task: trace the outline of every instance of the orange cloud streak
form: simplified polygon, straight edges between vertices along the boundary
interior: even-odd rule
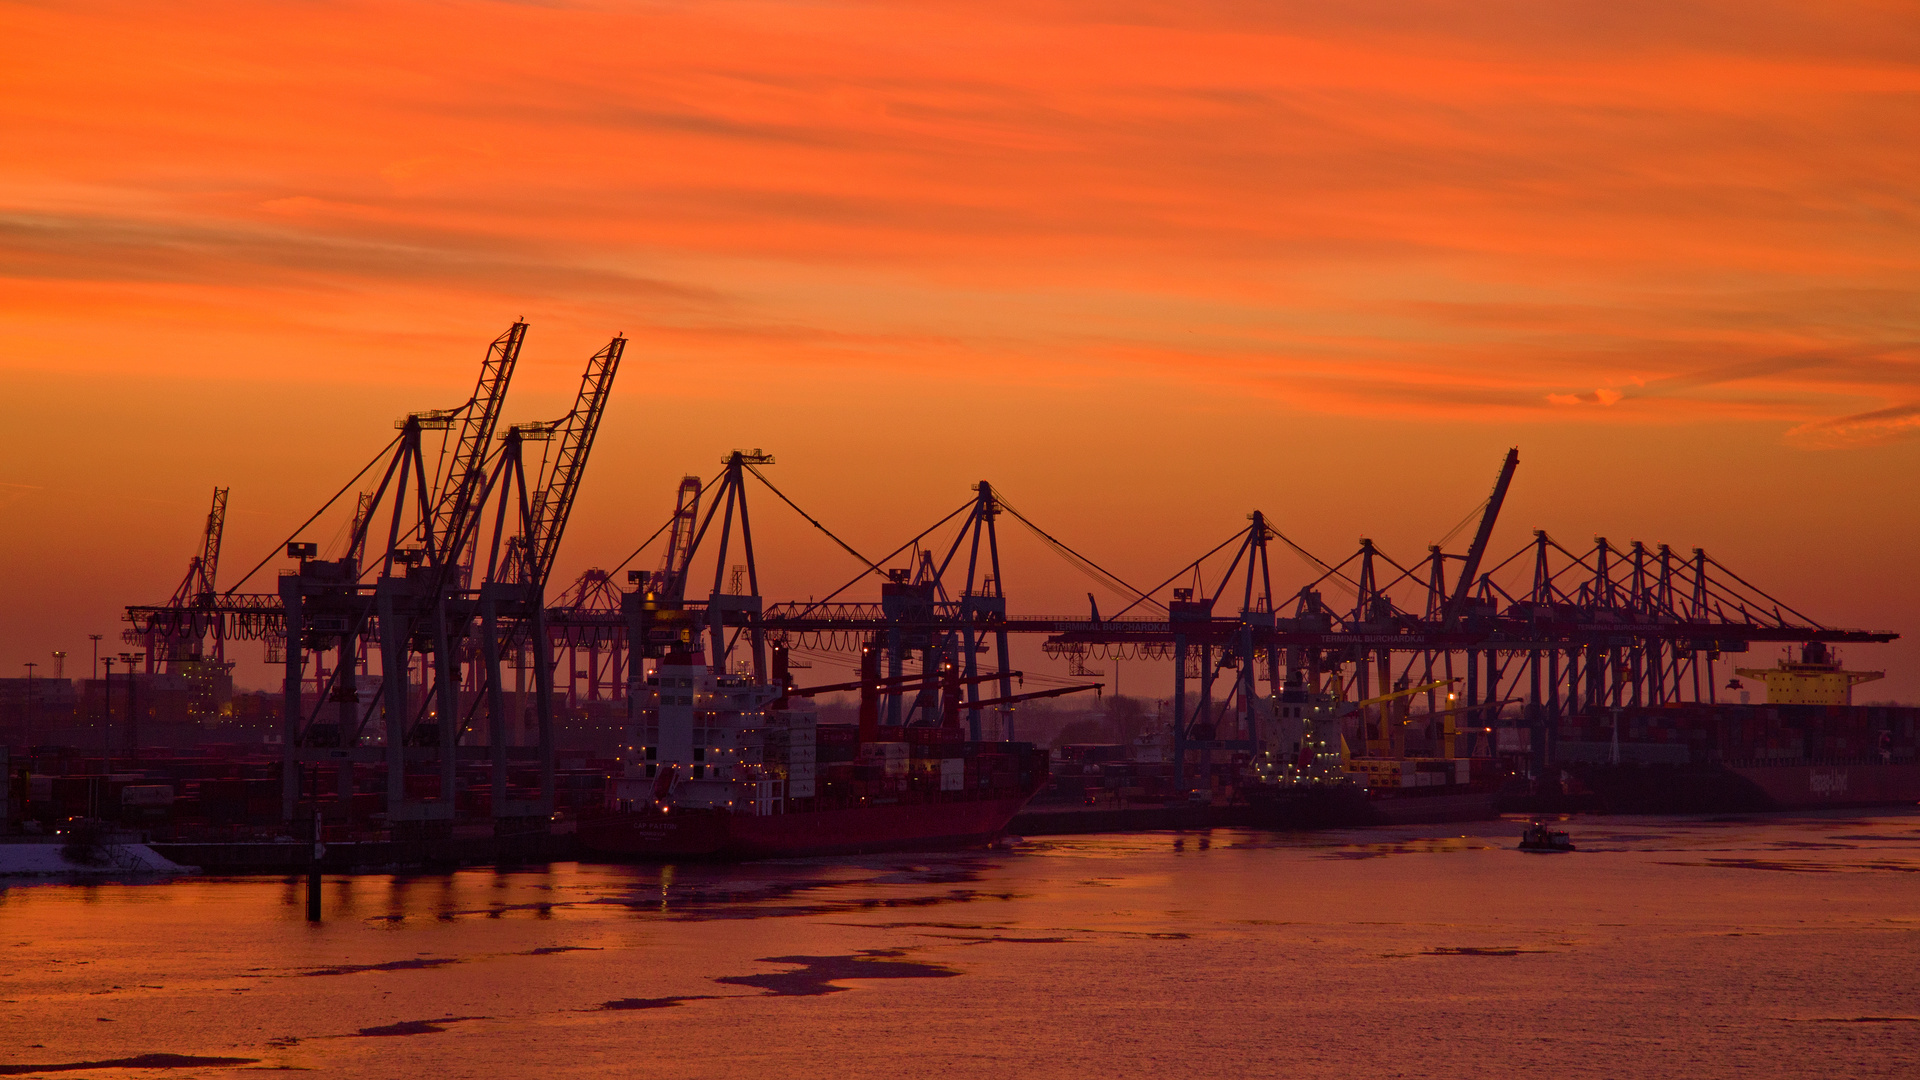
[[[472,337],[471,312],[534,309],[660,341],[691,358],[834,368],[962,365],[991,382],[1092,370],[1210,384],[1321,411],[1451,417],[1764,418],[1795,428],[1920,402],[1913,316],[1920,29],[1897,5],[1525,5],[1027,5],[342,3],[8,7],[4,111],[11,152],[0,166],[0,315],[35,344],[5,364],[112,369],[105,329],[160,328],[161,361],[191,372],[258,371],[259,353],[222,341],[267,340],[290,366],[352,343],[368,360],[334,365],[338,376],[378,381],[411,347]],[[1854,425],[1849,432],[1906,433],[1912,425]]]

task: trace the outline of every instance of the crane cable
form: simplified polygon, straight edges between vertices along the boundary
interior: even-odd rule
[[[829,530],[821,523],[803,510],[767,479],[754,465],[743,463],[748,470],[779,498],[840,547],[865,565],[875,574],[885,579],[887,575],[883,570]]]
[[[270,562],[307,527],[323,514],[377,464],[404,437],[404,433],[396,436],[384,447],[338,491],[324,504],[236,583],[223,592],[223,596],[231,596],[256,573]]]
[[[1130,595],[1137,598],[1129,604],[1129,608],[1143,600],[1165,611],[1165,606],[1058,540],[1030,521],[996,489],[993,494],[994,501],[1039,537],[1067,562],[1104,587],[1122,595]]]
[[[672,526],[679,516],[678,508],[660,528],[638,547],[609,573],[610,577],[626,567],[657,539]],[[724,470],[703,486],[702,494],[719,481],[724,474]]]

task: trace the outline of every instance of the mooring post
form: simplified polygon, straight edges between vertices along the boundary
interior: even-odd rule
[[[313,832],[310,864],[307,883],[306,919],[310,922],[320,922],[322,918],[321,897],[321,861],[325,853],[323,838],[323,820],[320,810],[316,808],[313,821]]]

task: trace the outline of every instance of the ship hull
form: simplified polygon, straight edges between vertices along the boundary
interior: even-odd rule
[[[760,816],[709,810],[615,813],[581,820],[577,839],[582,849],[596,855],[625,860],[697,859],[740,860],[958,849],[986,845],[999,836],[1032,795],[1010,795],[962,801],[877,805]]]
[[[1729,770],[1760,789],[1776,809],[1805,809],[1825,807],[1870,807],[1920,803],[1920,763],[1867,763],[1842,765],[1789,765],[1729,766]]]
[[[1427,824],[1490,820],[1498,817],[1495,791],[1478,789],[1461,792],[1449,792],[1418,797],[1385,797],[1368,800],[1377,824]]]
[[[1687,765],[1632,764],[1567,766],[1574,776],[1599,795],[1605,811],[1617,813],[1721,813],[1881,807],[1920,803],[1920,764],[1869,762],[1825,765],[1793,764]]]

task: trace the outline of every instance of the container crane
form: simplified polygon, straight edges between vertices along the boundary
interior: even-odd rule
[[[683,601],[689,564],[693,554],[693,541],[697,523],[703,484],[699,476],[684,476],[676,493],[676,509],[669,528],[667,545],[661,561],[661,568],[654,581],[648,584],[648,591],[671,601]]]
[[[1518,452],[1517,447],[1509,449],[1468,552],[1454,591],[1446,607],[1443,619],[1443,629],[1450,630],[1457,626],[1464,610],[1468,594],[1476,579],[1494,527],[1518,463]]]
[[[359,499],[346,552],[337,559],[320,559],[317,544],[289,541],[286,554],[300,560],[298,572],[280,577],[277,608],[285,631],[282,817],[293,820],[302,762],[326,760],[339,766],[343,802],[351,784],[351,762],[364,753],[385,757],[388,769],[389,821],[397,825],[452,818],[455,692],[464,627],[465,575],[490,445],[528,327],[518,320],[488,346],[472,396],[457,408],[412,413],[397,422],[400,433],[383,454],[387,464],[372,495]],[[442,799],[426,807],[406,800],[404,783],[409,744],[439,745]],[[429,467],[423,447],[426,431],[453,431],[459,427],[444,474]],[[358,676],[368,648],[377,645],[381,655],[381,691],[364,699]],[[409,688],[416,655],[424,677],[438,689],[414,707]],[[377,713],[385,728],[385,750],[361,749],[360,740]],[[310,710],[301,689],[310,658],[315,664],[315,704]],[[384,511],[384,546],[370,544]],[[334,652],[330,670],[320,656]]]
[[[492,473],[479,485],[474,500],[475,522],[491,496],[494,501],[495,523],[485,577],[478,591],[479,645],[485,672],[484,699],[487,703],[492,764],[493,815],[497,821],[509,818],[542,819],[553,810],[555,790],[554,747],[552,715],[553,645],[548,629],[544,592],[627,341],[618,335],[588,360],[573,410],[559,420],[512,425],[504,438]],[[532,804],[507,800],[507,715],[500,657],[503,647],[518,651],[532,646],[541,785],[541,798]],[[530,493],[523,450],[526,442],[552,443]],[[451,717],[443,717],[441,737],[449,769],[459,732],[448,728]],[[477,541],[477,527],[472,538],[454,538],[455,551]],[[508,516],[517,517],[517,531],[508,536]],[[444,686],[448,712],[456,703]],[[462,612],[462,635],[470,616]]]
[[[215,487],[198,552],[190,559],[185,575],[167,603],[169,609],[184,612],[198,612],[213,607],[216,597],[215,584],[221,548],[229,488]],[[127,643],[144,646],[147,672],[152,673],[157,659],[164,660],[170,667],[183,662],[197,662],[205,659],[204,639],[211,634],[214,642],[212,660],[217,663],[224,662],[223,620],[216,616],[187,618],[184,626],[176,624],[166,631],[130,629],[122,634]]]

